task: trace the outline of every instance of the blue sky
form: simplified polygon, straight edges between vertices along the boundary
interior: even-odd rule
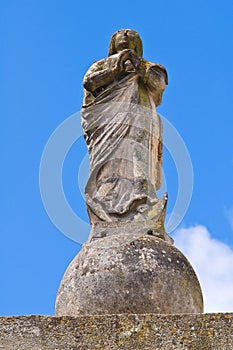
[[[52,224],[43,206],[39,186],[39,169],[42,153],[48,139],[55,129],[71,115],[79,111],[82,103],[82,79],[87,69],[95,60],[106,57],[110,37],[117,29],[130,28],[137,30],[142,38],[144,46],[144,58],[167,67],[169,82],[159,112],[169,120],[182,136],[191,156],[194,173],[194,189],[191,203],[176,236],[179,240],[185,229],[190,235],[181,248],[188,253],[193,235],[200,228],[196,236],[200,238],[196,247],[196,261],[204,245],[219,244],[220,250],[213,249],[206,258],[205,264],[211,264],[217,258],[214,254],[225,254],[225,247],[229,255],[227,276],[223,266],[217,283],[221,283],[221,276],[229,279],[233,274],[233,162],[232,139],[233,93],[233,45],[232,41],[233,23],[232,19],[233,5],[231,0],[220,1],[148,0],[144,8],[141,2],[130,2],[120,1],[112,3],[104,0],[100,3],[57,0],[18,1],[2,0],[1,5],[1,49],[0,64],[2,71],[1,98],[2,134],[1,141],[2,161],[1,182],[2,188],[1,207],[0,302],[0,315],[53,314],[57,290],[65,269],[80,249],[81,245],[69,239]],[[84,202],[77,185],[78,169],[86,152],[84,140],[80,138],[71,148],[63,167],[63,186],[69,204],[83,220],[87,220]],[[172,210],[178,191],[177,172],[169,153],[164,151],[164,168],[169,196],[168,212]],[[204,283],[207,278],[200,268],[200,275]],[[233,281],[227,288],[233,292]],[[215,286],[214,274],[211,287]],[[230,309],[232,300],[225,307]]]

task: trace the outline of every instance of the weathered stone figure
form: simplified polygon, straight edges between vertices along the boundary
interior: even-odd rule
[[[173,240],[165,233],[164,222],[167,198],[166,194],[161,200],[156,197],[156,191],[161,186],[162,148],[162,123],[155,109],[161,102],[163,92],[167,83],[167,74],[165,68],[160,65],[145,61],[142,57],[142,44],[137,32],[128,29],[119,31],[113,35],[110,44],[108,58],[98,61],[91,66],[84,78],[85,96],[82,111],[82,123],[90,157],[90,175],[86,188],[86,197],[87,207],[92,227],[88,242],[84,246],[68,267],[60,285],[56,302],[56,316],[69,315],[135,314],[158,313],[162,314],[173,313],[194,313],[203,311],[203,301],[199,282],[190,264],[181,252],[173,246]]]
[[[166,206],[166,196],[160,201],[156,196],[156,191],[161,187],[162,155],[162,127],[160,118],[156,111],[156,107],[161,103],[163,92],[167,83],[167,74],[165,68],[159,64],[154,64],[142,59],[142,43],[138,34],[132,30],[127,29],[116,32],[112,37],[110,43],[108,57],[94,63],[84,77],[85,96],[82,111],[82,124],[90,158],[90,176],[86,188],[86,197],[87,207],[91,223],[120,221],[139,220],[162,216]]]

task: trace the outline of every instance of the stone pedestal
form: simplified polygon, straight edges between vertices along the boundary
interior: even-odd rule
[[[128,234],[124,233],[95,240],[91,243],[85,244],[82,249],[69,266],[63,278],[58,292],[56,304],[56,316],[70,315],[76,316],[131,313],[142,314],[149,313],[162,314],[199,313],[203,312],[203,302],[201,289],[195,273],[189,262],[181,252],[172,245],[161,239],[148,234],[143,236],[138,232]]]

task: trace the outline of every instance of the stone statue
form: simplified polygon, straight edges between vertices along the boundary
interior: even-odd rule
[[[137,32],[126,29],[117,31],[112,37],[110,42],[108,57],[95,62],[87,72],[84,78],[84,101],[82,109],[82,124],[90,158],[90,176],[85,189],[87,208],[90,219],[92,225],[105,222],[121,222],[150,221],[149,227],[161,233],[164,239],[164,221],[167,198],[166,194],[160,201],[156,196],[156,192],[161,186],[162,160],[162,126],[160,118],[155,107],[162,103],[162,95],[168,81],[166,69],[162,65],[149,62],[142,58],[142,42]]]
[[[82,112],[82,124],[90,158],[90,176],[86,186],[86,202],[91,224],[91,231],[88,242],[84,244],[80,252],[73,260],[67,269],[59,287],[56,303],[56,316],[71,315],[76,316],[112,314],[141,314],[154,313],[159,314],[198,313],[203,312],[203,299],[199,282],[189,262],[179,250],[174,247],[173,241],[164,230],[164,222],[167,199],[166,193],[162,199],[157,199],[156,192],[161,186],[162,148],[162,126],[160,118],[155,109],[161,103],[162,95],[167,83],[167,74],[165,68],[160,65],[145,61],[142,57],[142,44],[139,35],[134,31],[127,29],[116,32],[111,39],[108,58],[95,62],[87,72],[84,79],[85,94]]]

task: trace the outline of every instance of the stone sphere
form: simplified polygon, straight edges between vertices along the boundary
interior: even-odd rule
[[[132,313],[137,314],[153,313],[160,314],[195,313],[203,313],[203,300],[200,285],[192,267],[186,258],[177,248],[161,239],[148,235],[139,236],[126,233],[99,239],[89,244],[85,244],[80,252],[71,263],[65,273],[60,285],[56,302],[56,316],[68,315],[77,316],[83,315]]]

